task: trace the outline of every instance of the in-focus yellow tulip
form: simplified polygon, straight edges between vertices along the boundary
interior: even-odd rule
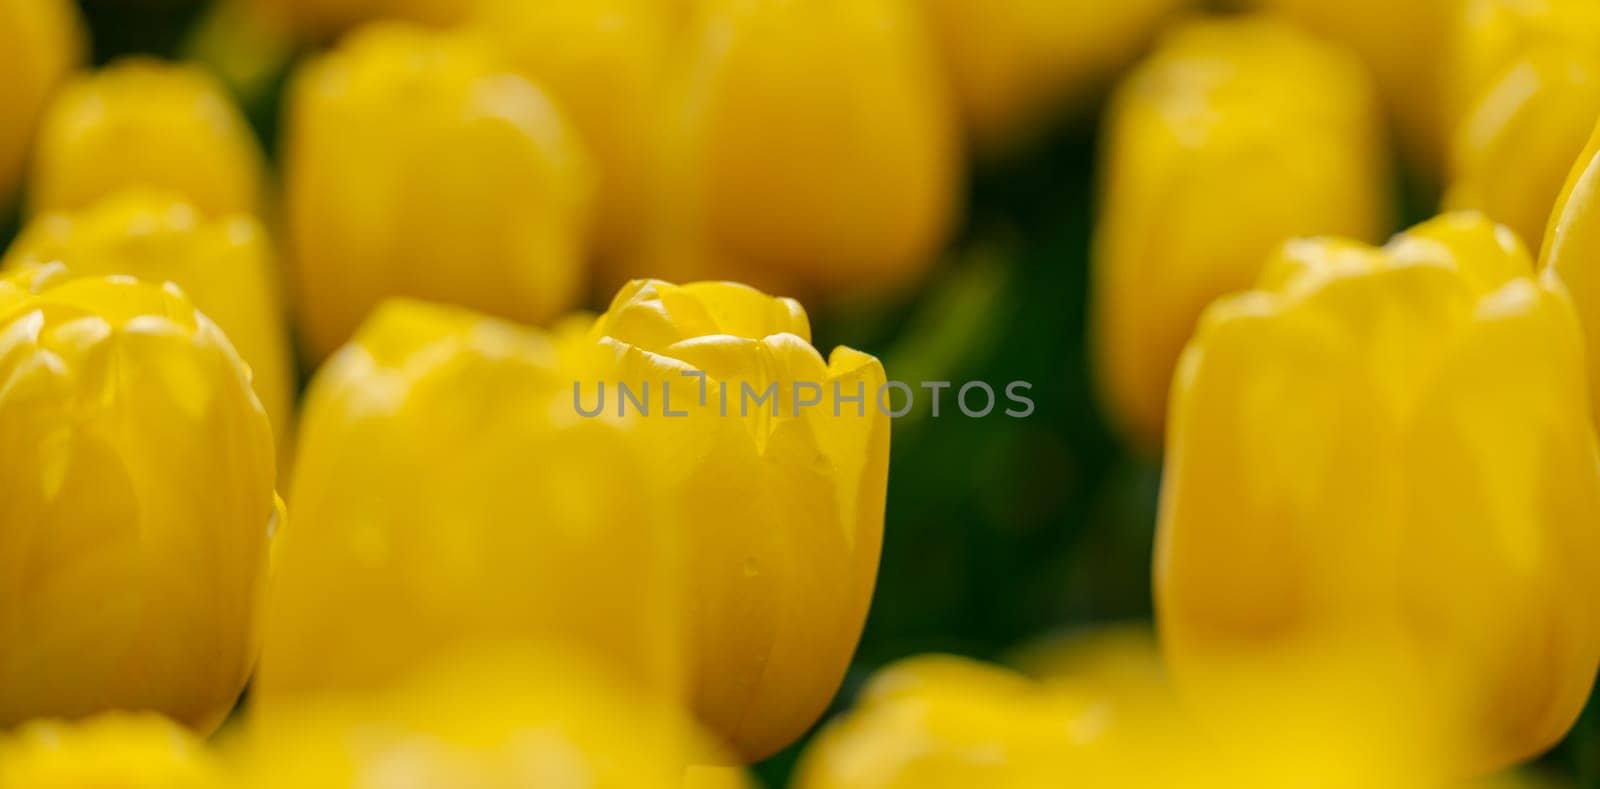
[[[231,763],[240,768],[243,789],[342,789],[359,786],[472,787],[589,787],[599,789],[675,789],[702,786],[737,788],[748,785],[741,771],[730,768],[715,771],[715,783],[685,783],[692,765],[722,761],[719,750],[679,709],[643,698],[590,663],[540,647],[505,646],[450,655],[420,669],[390,690],[365,694],[333,694],[302,700],[269,718],[254,717],[244,735],[228,749]]]
[[[220,789],[224,784],[220,765],[191,732],[161,717],[150,715],[107,714],[75,724],[47,721],[33,722],[0,739],[0,789]]]
[[[212,215],[260,211],[265,181],[263,156],[250,128],[222,85],[207,72],[196,67],[134,57],[73,81],[54,99],[42,122],[30,180],[29,205],[34,213],[80,209],[127,187],[145,187],[173,191]]]
[[[1465,0],[1335,0],[1240,0],[1243,4],[1279,13],[1358,52],[1376,79],[1407,159],[1427,177],[1436,179],[1444,164],[1444,143],[1452,127],[1444,116],[1442,52],[1446,48],[1450,30]]]
[[[1139,447],[1152,451],[1160,446],[1172,369],[1204,306],[1219,296],[1249,287],[1277,244],[1301,235],[1337,234],[1375,240],[1385,231],[1390,204],[1378,110],[1371,85],[1355,59],[1282,23],[1257,17],[1198,21],[1169,33],[1152,56],[1118,88],[1105,126],[1109,149],[1102,174],[1102,198],[1093,254],[1093,340],[1103,398],[1114,419]]]
[[[1588,0],[1472,0],[1459,31],[1453,70],[1457,94],[1472,96],[1464,105],[1453,141],[1450,186],[1445,203],[1452,209],[1477,209],[1514,229],[1530,246],[1538,246],[1567,175],[1600,116],[1600,5]]]
[[[54,262],[64,263],[72,276],[128,275],[153,283],[174,282],[222,329],[251,370],[253,386],[273,425],[280,466],[287,457],[295,389],[286,333],[278,292],[278,272],[266,234],[258,220],[244,213],[209,220],[192,204],[166,193],[132,190],[115,194],[79,212],[46,214],[31,221],[5,255],[2,266],[9,271]]]
[[[275,26],[287,29],[300,38],[316,41],[331,38],[343,31],[361,24],[382,20],[396,20],[438,27],[444,27],[460,23],[469,17],[477,0],[236,0],[254,5],[254,11]]]
[[[578,407],[587,413],[600,406],[637,413],[616,386],[625,383],[634,395],[654,393],[650,415],[630,422],[631,448],[661,497],[657,512],[685,545],[693,707],[702,720],[751,761],[770,755],[800,736],[821,714],[835,693],[856,646],[872,594],[881,546],[888,466],[889,420],[879,402],[886,375],[875,357],[840,347],[826,359],[811,345],[808,318],[799,304],[731,283],[672,284],[638,280],[625,287],[591,330],[590,358],[577,367]]]
[[[1587,408],[1582,341],[1571,304],[1561,288],[1541,286],[1514,234],[1473,213],[1444,216],[1404,233],[1381,250],[1342,240],[1291,241],[1269,265],[1255,291],[1220,301],[1207,312],[1176,376],[1155,566],[1157,607],[1165,654],[1181,692],[1209,719],[1261,712],[1232,692],[1238,678],[1269,674],[1314,684],[1327,675],[1357,678],[1354,687],[1418,718],[1410,728],[1433,734],[1458,772],[1486,771],[1531,757],[1559,740],[1584,706],[1600,655],[1600,539],[1592,517],[1600,508],[1600,464]]]
[[[573,123],[595,159],[599,183],[596,250],[614,269],[619,256],[633,251],[643,224],[661,119],[659,106],[670,41],[677,24],[663,0],[481,0],[473,27],[495,42],[519,71],[550,92]],[[613,276],[606,292],[611,292],[626,279]]]
[[[64,280],[61,266],[48,266],[12,274],[0,294],[0,455],[11,460],[0,480],[0,727],[43,716],[74,718],[110,709],[159,711],[205,733],[220,723],[244,685],[256,653],[255,607],[265,580],[270,532],[275,528],[273,444],[268,419],[251,388],[247,369],[221,331],[178,291],[119,277]]]
[[[664,167],[651,250],[633,274],[688,279],[734,279],[777,292],[827,295],[906,285],[928,268],[950,230],[957,205],[961,164],[958,121],[941,73],[934,42],[912,0],[712,0],[703,3],[691,33],[691,52],[680,84],[673,88]]]
[[[967,0],[923,0],[938,38],[970,134],[982,150],[999,151],[1029,140],[1051,117],[1088,100],[1141,53],[1161,24],[1172,12],[1194,3],[1190,0],[1130,0],[1126,2],[1096,2],[1092,0],[994,0],[978,3]]]
[[[587,155],[561,115],[538,88],[502,67],[484,44],[474,38],[382,24],[355,32],[336,50],[305,67],[291,87],[286,135],[286,217],[302,332],[317,359],[347,340],[370,310],[388,297],[403,296],[459,304],[532,324],[549,320],[571,306],[582,290],[592,184]]]
[[[268,714],[311,692],[386,687],[427,658],[469,642],[528,638],[586,648],[639,684],[665,696],[682,694],[683,670],[678,562],[673,537],[649,507],[649,497],[617,431],[608,421],[584,419],[572,408],[571,377],[557,367],[556,350],[544,334],[454,308],[395,300],[376,312],[353,342],[332,358],[313,380],[303,411],[291,499],[297,515],[279,545],[253,702]]]
[[[0,0],[0,107],[5,108],[0,114],[0,208],[8,206],[21,182],[38,122],[54,90],[83,56],[83,34],[75,3],[70,0]]]

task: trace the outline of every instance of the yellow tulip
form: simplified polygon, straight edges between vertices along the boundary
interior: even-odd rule
[[[484,44],[471,37],[382,24],[355,32],[336,50],[305,67],[291,86],[286,134],[286,218],[303,334],[318,359],[349,338],[368,312],[386,298],[401,296],[453,303],[525,322],[545,322],[571,306],[583,288],[591,182],[587,156],[561,115],[538,88],[500,66]]]
[[[993,0],[979,4],[968,0],[922,0],[936,33],[970,136],[986,151],[1000,151],[1026,141],[1044,124],[1071,106],[1087,103],[1106,83],[1138,57],[1163,22],[1176,10],[1195,4],[1190,0],[1134,0],[1114,3],[1101,0]]]
[[[1592,524],[1600,507],[1600,463],[1587,409],[1581,337],[1570,302],[1560,287],[1542,286],[1515,235],[1476,214],[1444,216],[1404,233],[1381,250],[1342,240],[1291,241],[1269,264],[1255,290],[1211,306],[1180,365],[1176,381],[1155,562],[1157,610],[1165,654],[1180,690],[1204,716],[1217,720],[1259,711],[1230,692],[1241,676],[1347,677],[1373,697],[1417,716],[1408,729],[1433,734],[1458,772],[1485,771],[1529,758],[1561,739],[1585,703],[1600,655],[1600,538]]]
[[[662,498],[657,512],[685,545],[693,704],[698,716],[749,761],[770,755],[800,736],[824,710],[836,691],[854,651],[872,594],[881,545],[888,468],[889,420],[878,400],[886,378],[876,358],[841,346],[826,359],[811,345],[808,319],[799,304],[730,283],[673,284],[638,280],[624,288],[590,331],[592,358],[576,364],[580,414],[600,406],[636,413],[615,385],[645,396],[655,410],[629,424],[632,450]],[[596,397],[600,382],[611,393]]]
[[[476,0],[237,0],[254,6],[253,11],[260,14],[272,25],[286,29],[303,39],[324,40],[357,25],[387,19],[391,19],[438,27],[444,27],[460,23],[469,17]]]
[[[0,737],[0,789],[220,789],[224,784],[220,765],[191,732],[161,717],[150,715],[107,714],[76,724],[47,721],[30,723],[10,735]]]
[[[79,212],[46,214],[31,221],[4,257],[3,268],[13,270],[54,262],[64,263],[73,276],[126,275],[153,282],[174,281],[224,332],[252,371],[252,383],[273,425],[280,464],[286,459],[295,390],[286,331],[279,301],[276,264],[264,229],[258,221],[245,213],[209,220],[193,205],[173,195],[134,189],[111,196]]]
[[[331,358],[312,382],[303,411],[291,497],[296,523],[282,536],[265,622],[265,644],[252,699],[263,711],[277,710],[312,692],[385,688],[438,652],[476,641],[534,638],[589,650],[637,683],[661,694],[681,694],[683,665],[678,564],[672,536],[648,506],[648,496],[615,428],[604,420],[585,420],[571,410],[571,378],[558,367],[556,346],[544,334],[455,308],[395,300],[377,311],[350,345]]]
[[[1286,683],[1283,677],[1257,676],[1254,691],[1284,702],[1243,732],[1219,739],[1189,716],[1165,678],[1153,638],[1142,632],[1090,629],[1027,650],[1035,680],[996,666],[942,655],[915,656],[884,669],[870,680],[853,710],[827,726],[801,757],[795,785],[801,789],[983,786],[1022,789],[1045,786],[1103,786],[1154,789],[1179,785],[1228,789],[1244,786],[1305,787],[1381,787],[1397,789],[1454,785],[1440,779],[1409,730],[1383,728],[1383,738],[1373,736],[1378,720],[1326,716],[1350,689],[1319,676]]]
[[[1142,706],[1176,712],[1176,705],[1157,646],[1155,635],[1147,625],[1125,624],[1090,628],[1042,638],[1025,644],[1011,660],[1025,675],[1083,696],[1113,696],[1123,703],[1136,701]]]
[[[1277,244],[1300,235],[1338,234],[1373,240],[1383,234],[1390,205],[1376,99],[1358,64],[1342,52],[1281,23],[1257,18],[1198,21],[1172,32],[1117,90],[1106,125],[1108,148],[1093,258],[1093,339],[1103,398],[1117,423],[1144,450],[1160,447],[1172,370],[1205,305],[1219,296],[1249,287]]]
[[[268,542],[275,523],[273,446],[267,417],[250,387],[247,369],[220,330],[177,291],[118,277],[65,280],[60,266],[48,266],[12,274],[0,297],[0,454],[12,460],[0,482],[0,727],[42,716],[79,717],[110,709],[147,710],[167,715],[203,732],[215,727],[235,702],[254,661],[256,628],[252,614],[266,576]]]
[[[1284,15],[1320,34],[1353,48],[1365,61],[1376,80],[1407,159],[1428,178],[1436,178],[1444,163],[1443,144],[1450,131],[1443,94],[1444,71],[1441,53],[1446,47],[1450,31],[1465,0],[1336,0],[1241,0],[1242,4]]]
[[[83,34],[75,3],[68,0],[0,0],[0,107],[5,108],[0,114],[0,207],[8,205],[20,184],[38,122],[54,90],[83,57]]]
[[[1080,628],[1028,642],[1012,656],[1012,664],[1051,691],[1078,701],[1079,776],[1098,774],[1106,785],[1159,787],[1177,785],[1230,786],[1229,773],[1242,765],[1227,763],[1239,752],[1269,775],[1274,749],[1310,739],[1299,728],[1300,722],[1286,718],[1275,721],[1284,740],[1269,744],[1259,739],[1221,743],[1195,724],[1172,687],[1151,626],[1143,623]],[[1231,786],[1282,785],[1282,775],[1270,782],[1232,781]],[[1294,689],[1303,694],[1315,693],[1315,686]],[[1346,751],[1341,757],[1349,760],[1355,753]]]
[[[1445,205],[1457,209],[1478,209],[1513,228],[1529,245],[1538,246],[1565,178],[1600,115],[1600,6],[1588,0],[1475,0],[1465,16],[1456,57],[1457,93],[1471,95],[1469,85],[1478,85],[1476,96],[1461,114],[1452,149],[1451,183]]]
[[[260,211],[265,181],[263,157],[251,130],[217,79],[199,68],[135,57],[79,78],[67,85],[51,104],[42,122],[30,180],[29,205],[34,212],[78,210],[127,187],[146,187],[174,191],[210,214]]]
[[[1564,285],[1574,304],[1581,324],[1587,351],[1586,360],[1593,416],[1600,425],[1600,266],[1596,257],[1600,252],[1600,127],[1597,127],[1571,170],[1551,216],[1540,258],[1540,269]]]
[[[1442,52],[1446,64],[1440,89],[1445,110],[1443,132],[1456,127],[1488,90],[1504,79],[1518,59],[1533,51],[1555,48],[1592,48],[1600,38],[1600,14],[1588,0],[1451,0],[1457,10],[1448,29],[1451,37]]]
[[[1153,632],[1144,624],[1087,628],[1028,643],[1016,656],[1019,667],[1054,691],[1080,699],[1084,750],[1076,777],[1085,784],[1159,788],[1178,785],[1232,789],[1243,786],[1306,787],[1385,787],[1401,789],[1455,785],[1442,779],[1430,743],[1422,734],[1405,726],[1414,719],[1372,697],[1364,687],[1333,674],[1293,675],[1266,672],[1249,674],[1231,687],[1236,704],[1252,707],[1223,738],[1194,718],[1172,685]],[[1354,708],[1352,699],[1369,699],[1369,703]]]
[[[952,225],[960,187],[960,147],[955,116],[931,38],[912,0],[714,0],[705,4],[692,28],[689,61],[677,86],[664,145],[667,151],[654,237],[642,273],[679,279],[733,279],[777,291],[828,295],[906,285],[931,265]]]
[[[364,694],[333,694],[297,702],[271,718],[255,717],[227,754],[242,776],[242,789],[343,789],[356,786],[475,787],[594,787],[598,789],[684,788],[685,774],[692,765],[720,760],[718,748],[677,709],[642,697],[588,662],[543,648],[518,645],[475,649],[426,665],[389,690]],[[699,786],[746,787],[741,770],[724,769]]]
[[[672,694],[687,684],[696,713],[749,760],[770,754],[800,735],[827,705],[842,678],[862,627],[876,573],[887,479],[888,420],[875,403],[885,375],[874,358],[843,348],[826,361],[810,346],[807,319],[798,304],[732,284],[631,283],[599,319],[570,321],[551,337],[462,311],[405,302],[388,305],[317,375],[305,406],[293,487],[296,525],[282,540],[255,699],[266,709],[313,690],[384,686],[438,650],[473,641],[531,637],[584,647],[649,687]],[[642,397],[649,414],[626,409],[619,385]],[[816,404],[798,409],[789,398],[795,394]],[[743,404],[745,385],[760,402]]]
[[[928,789],[978,787],[1015,788],[1073,785],[1084,774],[1084,743],[1094,736],[1084,705],[1069,696],[1048,692],[1044,687],[1005,669],[950,656],[930,655],[909,658],[874,675],[853,712],[826,727],[808,748],[797,770],[797,789]]]
[[[633,250],[643,222],[649,194],[648,181],[654,162],[659,101],[671,35],[676,25],[662,0],[482,0],[473,21],[474,28],[496,43],[519,71],[548,91],[570,118],[595,158],[599,183],[596,249],[614,268],[618,257]],[[621,284],[623,278],[613,277],[612,288]]]

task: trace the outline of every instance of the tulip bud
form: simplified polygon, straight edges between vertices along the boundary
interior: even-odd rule
[[[1507,0],[1476,0],[1464,16],[1456,58],[1457,94],[1474,96],[1459,115],[1452,150],[1451,184],[1445,202],[1451,208],[1480,210],[1513,228],[1529,245],[1539,245],[1565,178],[1600,115],[1600,6],[1586,0],[1553,0],[1529,4]],[[1475,95],[1466,85],[1478,85]]]
[[[675,23],[662,0],[481,0],[473,27],[494,42],[517,70],[548,91],[570,118],[594,157],[599,183],[596,249],[614,267],[617,257],[634,249],[648,203],[648,178],[655,164],[660,95],[670,39]],[[613,289],[626,279],[614,276]]]
[[[534,638],[588,650],[643,687],[664,695],[682,692],[678,559],[672,535],[655,513],[621,438],[608,421],[583,419],[571,410],[571,380],[557,367],[556,350],[543,334],[458,309],[397,300],[386,304],[314,378],[304,405],[291,496],[297,520],[280,545],[265,623],[265,645],[252,699],[269,713],[313,692],[389,687],[426,659],[470,642]]]
[[[12,462],[0,479],[0,689],[0,727],[42,716],[79,717],[110,709],[157,711],[206,733],[220,723],[242,689],[255,655],[254,607],[266,576],[268,544],[275,523],[273,446],[267,417],[250,387],[248,371],[222,333],[173,286],[162,288],[121,277],[61,281],[59,265],[13,273],[0,297],[0,449]]]
[[[958,130],[932,40],[911,0],[831,0],[797,3],[786,0],[715,0],[705,4],[693,29],[688,73],[676,88],[666,146],[668,161],[649,270],[651,277],[669,273],[678,279],[733,279],[776,290],[833,294],[904,285],[914,281],[934,260],[954,221],[961,166]]]
[[[545,322],[569,307],[581,292],[591,186],[587,157],[557,109],[530,83],[502,68],[477,39],[388,25],[361,30],[299,73],[290,92],[286,160],[286,218],[303,334],[318,359],[346,340],[370,310],[388,297],[403,296],[453,303],[529,323]]]
[[[1451,131],[1441,86],[1445,70],[1440,66],[1450,29],[1465,0],[1338,0],[1243,0],[1244,4],[1287,17],[1314,32],[1352,48],[1362,58],[1374,76],[1407,160],[1426,177],[1436,179],[1444,164],[1441,143]]]
[[[32,722],[8,736],[0,737],[0,789],[218,789],[224,785],[218,763],[192,733],[163,718],[151,715],[106,714],[75,725],[51,721]]]
[[[42,123],[30,181],[29,204],[34,213],[83,209],[99,199],[129,187],[148,187],[175,192],[210,214],[259,213],[265,182],[263,157],[252,131],[219,82],[208,73],[195,67],[135,57],[74,80],[54,99]]]
[[[680,789],[691,764],[719,761],[720,749],[677,708],[645,696],[579,655],[516,643],[455,652],[423,665],[386,690],[363,693],[333,693],[300,700],[269,717],[254,716],[226,756],[241,776],[240,789],[334,788],[369,785],[435,787],[543,787],[588,786],[609,789]],[[720,776],[728,789],[747,786],[742,771],[726,770]]]
[[[0,0],[0,107],[5,108],[0,114],[0,208],[8,206],[21,181],[38,122],[55,88],[83,58],[83,34],[75,3],[65,0]]]
[[[875,581],[881,544],[888,468],[889,418],[882,406],[885,372],[875,358],[841,346],[826,359],[811,345],[808,319],[799,304],[731,283],[672,284],[638,280],[624,288],[590,331],[598,363],[577,366],[585,413],[596,406],[633,412],[618,384],[649,401],[650,412],[630,422],[631,449],[663,498],[657,512],[686,544],[691,677],[695,713],[748,760],[763,758],[795,740],[823,712],[841,682],[860,635]],[[610,394],[594,397],[599,382],[606,382]]]
[[[965,0],[922,0],[938,38],[971,137],[985,151],[1002,150],[1027,141],[1043,125],[1074,105],[1087,104],[1101,88],[1138,57],[1163,21],[1178,8],[1195,4],[1190,0],[1135,0],[1113,3],[1078,0],[993,0],[979,4]]]
[[[126,275],[152,282],[174,282],[223,330],[252,372],[252,384],[271,421],[280,463],[286,459],[294,391],[287,336],[278,295],[277,270],[264,229],[257,220],[245,213],[209,220],[193,205],[170,194],[137,190],[118,193],[79,212],[46,214],[31,221],[3,259],[4,269],[13,270],[54,262],[64,263],[72,276]]]
[[[1435,734],[1457,773],[1482,771],[1530,758],[1559,740],[1584,706],[1600,655],[1600,539],[1592,517],[1600,508],[1600,465],[1587,408],[1581,335],[1563,290],[1542,286],[1512,232],[1465,213],[1431,220],[1378,249],[1336,239],[1287,243],[1263,273],[1257,289],[1211,306],[1184,356],[1176,379],[1155,564],[1157,609],[1165,653],[1179,687],[1199,713],[1218,721],[1257,710],[1230,691],[1239,676],[1358,677],[1357,687],[1418,719],[1405,728]]]
[[[1160,447],[1172,370],[1204,306],[1221,295],[1249,287],[1277,243],[1301,235],[1340,234],[1366,239],[1382,234],[1389,205],[1376,99],[1358,63],[1341,51],[1273,20],[1247,18],[1196,22],[1172,32],[1118,89],[1105,127],[1109,150],[1103,172],[1102,199],[1093,252],[1093,340],[1103,397],[1114,419],[1142,450]]]

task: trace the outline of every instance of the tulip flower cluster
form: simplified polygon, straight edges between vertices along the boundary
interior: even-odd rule
[[[1504,779],[1567,739],[1591,698],[1600,652],[1600,15],[1594,0],[1235,0],[1225,12],[1192,0],[216,0],[181,62],[90,47],[88,22],[69,0],[0,0],[0,199],[17,217],[0,259],[0,789],[750,786],[751,768],[793,746],[799,787],[1435,787]],[[1144,623],[1065,629],[1005,653],[1005,664],[905,648],[966,638],[862,639],[907,593],[873,609],[886,550],[935,567],[989,560],[982,534],[953,552],[928,543],[920,490],[890,492],[891,431],[897,468],[940,429],[940,397],[970,433],[1028,436],[1025,463],[982,452],[938,462],[992,487],[1017,465],[1090,498],[1045,432],[1078,388],[1097,396],[1130,467],[1159,458]],[[1024,346],[1089,364],[1051,387],[994,366],[959,369],[1009,316],[978,289],[967,250],[1036,234],[1035,179],[1001,198],[968,168],[1025,167],[1063,123],[1084,123],[1103,102],[1094,187],[1069,196],[1085,230],[1087,305],[1037,287],[1035,260],[1007,260],[1004,293],[1087,323],[1087,347],[1027,324]],[[889,364],[941,375],[897,380],[875,354],[831,342],[883,326]],[[245,86],[233,67],[258,56],[282,76]],[[1060,511],[1007,525],[1056,529]],[[1105,529],[1097,514],[1073,525],[1075,537]]]

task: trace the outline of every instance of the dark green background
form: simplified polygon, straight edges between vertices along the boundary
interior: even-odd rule
[[[1062,116],[1045,139],[1004,161],[976,163],[967,191],[967,217],[934,273],[917,294],[897,301],[836,305],[813,311],[818,347],[848,344],[881,356],[894,379],[986,381],[1000,390],[1011,380],[1029,381],[1037,408],[1031,417],[1017,420],[996,412],[983,420],[957,416],[947,393],[943,417],[930,419],[923,409],[895,424],[884,552],[876,597],[854,666],[834,706],[842,711],[870,673],[895,659],[930,650],[994,659],[1044,633],[1098,623],[1150,619],[1150,557],[1159,474],[1157,464],[1131,457],[1109,431],[1094,397],[1085,344],[1087,252],[1092,227],[1097,110]],[[132,52],[174,56],[204,4],[182,0],[84,0],[98,64]],[[1597,712],[1592,705],[1568,740],[1540,764],[1551,773],[1576,778],[1582,786],[1600,786],[1600,740],[1594,732]],[[275,91],[245,107],[269,152],[274,144],[278,99]],[[1397,229],[1428,216],[1432,199],[1403,179]],[[803,742],[758,766],[757,773],[771,785],[783,785]],[[0,244],[9,239],[18,220],[0,217]]]

